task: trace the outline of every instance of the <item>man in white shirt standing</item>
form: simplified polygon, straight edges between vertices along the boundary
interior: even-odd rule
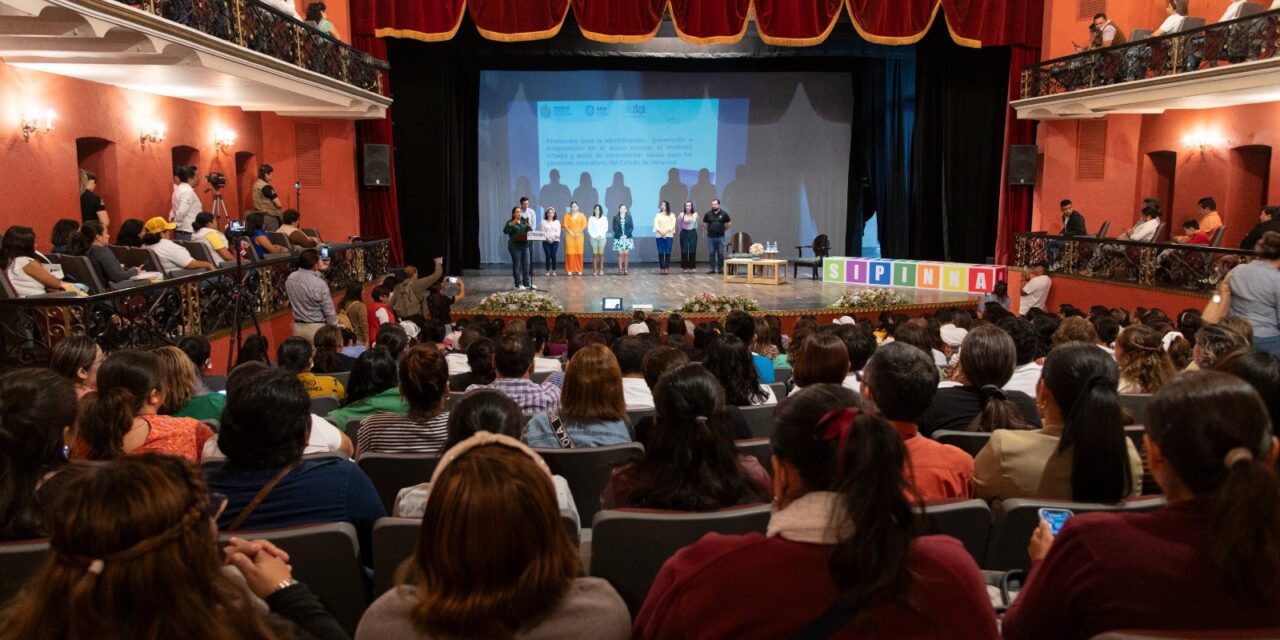
[[[1019,314],[1024,316],[1033,308],[1043,309],[1048,297],[1052,283],[1051,279],[1046,273],[1047,265],[1041,262],[1034,265],[1030,272],[1031,277],[1023,286],[1021,290],[1021,297],[1019,303]]]
[[[176,225],[174,237],[179,240],[191,240],[193,232],[192,224],[202,208],[199,198],[194,189],[199,179],[196,168],[189,165],[175,165],[173,172],[175,183],[171,201],[170,221]]]

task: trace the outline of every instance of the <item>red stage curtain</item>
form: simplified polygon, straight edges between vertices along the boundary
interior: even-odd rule
[[[1003,167],[1001,174],[1001,195],[998,216],[998,230],[995,251],[995,256],[997,264],[1009,264],[1014,256],[1014,233],[1030,231],[1034,187],[1009,185],[1007,181],[1008,159],[1011,145],[1035,144],[1036,122],[1029,120],[1019,120],[1011,107],[1007,107]],[[1040,49],[1015,45],[1011,50],[1009,100],[1020,98],[1021,70],[1024,66],[1038,62],[1040,55]]]
[[[391,183],[388,187],[359,188],[359,223],[361,236],[368,238],[388,238],[393,265],[405,264],[399,224],[394,149],[389,161]],[[358,150],[362,144],[382,144],[393,145],[391,117],[389,110],[387,117],[379,120],[362,120],[357,122],[356,130]],[[384,60],[386,59],[386,46],[384,40],[357,33],[353,36],[353,46]],[[383,93],[388,93],[387,78],[384,74],[383,81]]]
[[[748,15],[754,11],[760,36],[768,45],[809,46],[821,43],[829,35],[842,9],[847,10],[860,34],[869,41],[885,44],[910,44],[920,40],[937,18],[944,18],[954,41],[969,47],[1008,45],[1040,46],[1040,5],[1036,0],[354,0],[352,4],[353,23],[363,14],[373,35],[436,41],[452,38],[467,11],[483,37],[500,41],[526,41],[553,37],[558,33],[571,7],[584,36],[602,42],[641,43],[655,36],[664,11],[669,10],[679,37],[696,45],[738,42],[745,32]]]

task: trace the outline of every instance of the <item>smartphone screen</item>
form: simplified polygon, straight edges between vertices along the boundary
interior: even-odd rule
[[[328,262],[330,255],[328,246],[322,246],[320,249],[320,256],[322,260]]]
[[[1056,537],[1064,524],[1074,513],[1070,510],[1066,509],[1042,508],[1038,510],[1041,519],[1049,524],[1052,535]]]
[[[446,282],[450,283],[455,284],[459,282],[459,279],[456,277],[446,277]]]

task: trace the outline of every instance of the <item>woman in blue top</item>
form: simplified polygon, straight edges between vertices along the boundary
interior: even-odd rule
[[[629,275],[629,253],[634,247],[633,235],[634,231],[634,218],[630,216],[627,205],[619,205],[618,213],[614,217],[612,221],[612,231],[614,238],[613,248],[618,254],[618,273],[622,275]]]
[[[257,257],[262,258],[268,254],[289,253],[288,249],[273,243],[267,235],[265,228],[265,216],[260,212],[255,212],[245,216],[245,228],[244,233],[250,240]]]
[[[581,349],[571,358],[566,369],[558,414],[539,413],[532,416],[525,430],[524,441],[532,447],[553,448],[578,448],[624,444],[632,441],[630,430],[625,422],[626,413],[621,370],[615,357],[608,347],[600,344],[592,344]],[[557,421],[571,442],[567,445],[561,441],[556,432]]]

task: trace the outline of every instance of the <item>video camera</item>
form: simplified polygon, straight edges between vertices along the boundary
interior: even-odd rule
[[[211,172],[204,177],[206,181],[214,190],[224,188],[227,184],[227,178],[225,174],[218,172]]]

